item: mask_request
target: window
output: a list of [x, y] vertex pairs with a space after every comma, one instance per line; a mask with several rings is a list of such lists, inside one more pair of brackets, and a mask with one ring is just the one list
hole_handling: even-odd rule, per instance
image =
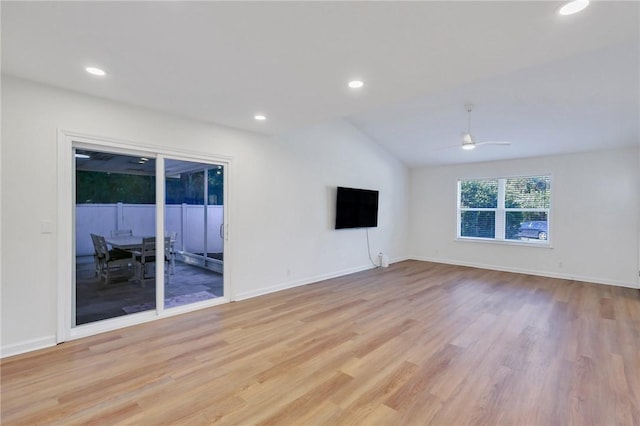
[[457, 210], [458, 238], [481, 239], [487, 239], [499, 241], [516, 241], [526, 243], [549, 245], [549, 228], [551, 181], [550, 176], [529, 176], [527, 177], [518, 177], [460, 180], [458, 184], [458, 206]]

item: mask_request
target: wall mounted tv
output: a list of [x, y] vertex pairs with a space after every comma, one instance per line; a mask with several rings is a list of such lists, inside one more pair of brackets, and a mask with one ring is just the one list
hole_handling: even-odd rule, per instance
[[336, 218], [335, 229], [356, 228], [377, 227], [378, 209], [378, 198], [379, 192], [375, 190], [371, 190], [341, 187], [337, 187]]

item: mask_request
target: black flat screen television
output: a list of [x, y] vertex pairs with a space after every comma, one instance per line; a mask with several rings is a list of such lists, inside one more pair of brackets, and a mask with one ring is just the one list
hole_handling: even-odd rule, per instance
[[375, 190], [371, 190], [341, 187], [337, 187], [336, 218], [335, 229], [356, 228], [377, 227], [378, 209], [378, 198], [379, 192]]

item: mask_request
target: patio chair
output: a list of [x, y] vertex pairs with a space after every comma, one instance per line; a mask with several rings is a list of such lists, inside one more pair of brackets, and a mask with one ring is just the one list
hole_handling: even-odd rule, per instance
[[99, 250], [99, 245], [97, 241], [96, 240], [97, 235], [92, 233], [90, 234], [94, 249], [94, 256], [95, 272], [95, 276], [101, 276], [102, 270], [103, 261], [103, 257]]
[[132, 230], [130, 229], [116, 229], [118, 230], [113, 230], [111, 231], [111, 235], [112, 237], [123, 236], [132, 236], [133, 234]]
[[[144, 281], [152, 276], [147, 274], [147, 266], [156, 262], [156, 237], [147, 237], [143, 238], [140, 252], [135, 252], [134, 254], [136, 270], [137, 270], [137, 278], [140, 282], [142, 287], [146, 286]], [[168, 266], [165, 269], [166, 281], [167, 285], [169, 282], [170, 260], [170, 256], [169, 252], [171, 243], [170, 241], [170, 237], [164, 237], [164, 250], [165, 248], [164, 260]]]
[[177, 232], [167, 232], [164, 237], [169, 237], [170, 241], [169, 249], [170, 269], [170, 273], [174, 275], [175, 269], [175, 263], [176, 253], [175, 246], [177, 238]]
[[98, 269], [100, 278], [105, 280], [105, 284], [109, 284], [111, 279], [111, 273], [115, 270], [121, 270], [125, 268], [129, 268], [133, 262], [132, 255], [130, 252], [119, 250], [109, 250], [105, 238], [95, 234], [91, 234], [92, 241], [94, 242], [94, 247], [97, 254], [97, 260], [99, 263]]

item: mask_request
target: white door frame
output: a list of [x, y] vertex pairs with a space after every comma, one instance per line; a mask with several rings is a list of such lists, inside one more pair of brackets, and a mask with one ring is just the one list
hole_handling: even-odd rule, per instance
[[[57, 326], [56, 339], [57, 343], [75, 339], [200, 309], [228, 302], [233, 299], [228, 251], [230, 252], [229, 228], [230, 224], [229, 207], [229, 180], [232, 158], [200, 152], [179, 151], [138, 143], [62, 130], [58, 130], [58, 185], [57, 228], [58, 232], [57, 249]], [[73, 154], [74, 148], [79, 148], [156, 158], [156, 176], [164, 176], [164, 159], [168, 158], [194, 162], [215, 164], [224, 166], [224, 193], [225, 201], [223, 206], [225, 263], [223, 276], [224, 296], [219, 298], [164, 310], [164, 262], [156, 262], [157, 289], [156, 294], [156, 311], [147, 311], [74, 327], [72, 315], [74, 315], [75, 265], [75, 215], [73, 206], [75, 205], [75, 160]], [[164, 179], [156, 179], [156, 235], [164, 235]], [[158, 240], [160, 253], [163, 249], [164, 239]]]

